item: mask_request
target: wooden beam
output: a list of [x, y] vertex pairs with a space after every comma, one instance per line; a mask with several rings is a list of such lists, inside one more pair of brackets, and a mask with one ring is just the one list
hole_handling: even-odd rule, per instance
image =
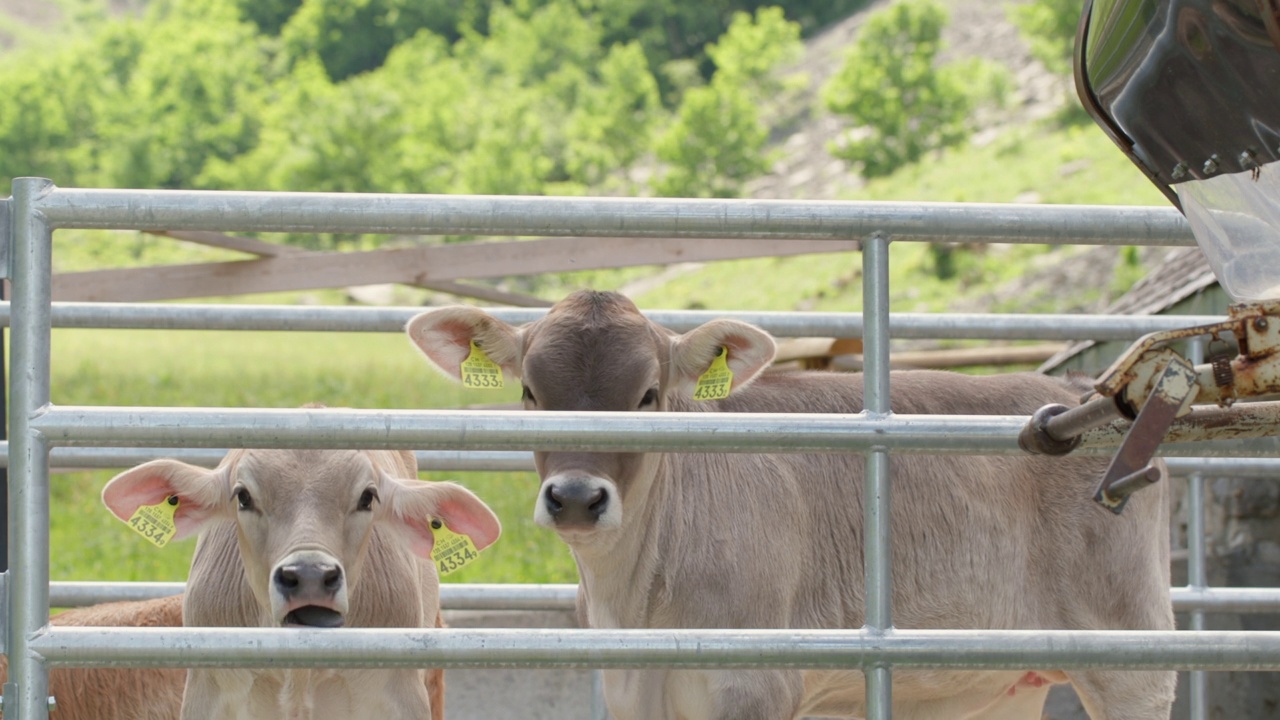
[[548, 238], [539, 240], [476, 243], [344, 253], [296, 252], [253, 260], [90, 271], [54, 275], [52, 291], [54, 300], [138, 302], [169, 299], [207, 297], [391, 283], [417, 284], [475, 278], [491, 278], [578, 270], [857, 250], [858, 241], [779, 241], [768, 239], [723, 240], [627, 238]]
[[[1031, 345], [992, 346], [895, 352], [890, 355], [890, 366], [894, 369], [951, 368], [990, 365], [996, 366], [1037, 363], [1042, 362], [1066, 347], [1066, 343], [1042, 343]], [[863, 358], [859, 355], [840, 355], [833, 358], [833, 366], [841, 370], [861, 371]]]
[[[235, 250], [263, 257], [275, 257], [312, 252], [295, 246], [264, 242], [258, 239], [209, 231], [151, 231], [150, 234], [221, 248]], [[519, 307], [550, 307], [552, 302], [526, 295], [501, 291], [494, 288], [452, 282], [411, 283], [410, 286], [453, 295], [484, 300]]]
[[263, 257], [276, 257], [293, 254], [308, 253], [306, 249], [284, 244], [266, 242], [255, 238], [228, 235], [223, 233], [210, 231], [149, 231], [148, 234], [156, 235], [218, 248], [233, 250]]

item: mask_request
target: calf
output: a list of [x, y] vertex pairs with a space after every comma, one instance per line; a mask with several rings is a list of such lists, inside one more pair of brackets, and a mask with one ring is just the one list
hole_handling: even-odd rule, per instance
[[[49, 694], [56, 699], [56, 710], [51, 716], [57, 720], [172, 720], [179, 714], [186, 671], [179, 669], [144, 668], [55, 668], [49, 672]], [[182, 627], [182, 596], [172, 596], [152, 600], [108, 603], [69, 610], [52, 617], [51, 625], [63, 626]], [[7, 682], [7, 659], [0, 656], [0, 682]]]
[[[864, 624], [862, 505], [863, 457], [852, 454], [700, 454], [537, 452], [534, 459], [542, 481], [533, 516], [569, 544], [580, 572], [579, 613], [594, 628], [858, 628]], [[1165, 482], [1134, 497], [1119, 517], [1089, 499], [1106, 460], [1082, 457], [894, 455], [892, 531], [894, 619], [898, 628], [1172, 629]], [[744, 323], [718, 319], [679, 336], [647, 320], [628, 299], [613, 293], [579, 292], [562, 301], [536, 322], [515, 328], [477, 309], [451, 306], [417, 315], [406, 327], [411, 339], [436, 366], [457, 379], [463, 360], [494, 363], [522, 382], [525, 408], [558, 411], [857, 413], [863, 409], [861, 376], [816, 372], [761, 373], [774, 356], [774, 342], [765, 332]], [[859, 718], [865, 711], [864, 682], [860, 671], [778, 671], [624, 670], [605, 672], [606, 703], [619, 720], [660, 719], [777, 720], [807, 715]], [[1168, 718], [1176, 679], [1172, 672], [1059, 671], [1030, 667], [1015, 672], [894, 671], [894, 718], [1039, 718], [1050, 683], [1070, 681], [1094, 720]], [[1048, 403], [1074, 404], [1079, 393], [1057, 379], [1031, 374], [983, 377], [917, 370], [891, 374], [891, 407], [898, 414], [1027, 415]], [[721, 395], [698, 380], [710, 369], [732, 371], [725, 398], [696, 403], [694, 395]]]
[[[105, 505], [126, 522], [141, 506], [158, 505], [176, 496], [176, 538], [199, 532], [183, 610], [184, 625], [203, 627], [294, 627], [304, 631], [335, 627], [430, 627], [439, 624], [439, 580], [431, 555], [437, 519], [448, 529], [471, 538], [478, 550], [492, 544], [501, 532], [498, 520], [485, 504], [464, 488], [450, 483], [418, 483], [414, 456], [407, 452], [328, 450], [236, 450], [212, 471], [172, 460], [154, 460], [115, 477], [102, 492]], [[193, 669], [188, 674], [182, 704], [182, 720], [272, 718], [319, 720], [368, 716], [384, 720], [421, 720], [440, 710], [430, 696], [430, 680], [422, 670], [253, 670]]]

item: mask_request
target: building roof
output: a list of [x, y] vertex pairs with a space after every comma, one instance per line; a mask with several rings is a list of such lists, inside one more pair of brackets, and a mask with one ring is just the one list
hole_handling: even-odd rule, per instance
[[[1103, 314], [1148, 315], [1159, 314], [1192, 295], [1218, 283], [1200, 247], [1185, 247], [1171, 250], [1162, 261], [1128, 291], [1103, 310]], [[1092, 340], [1075, 342], [1043, 363], [1039, 368], [1039, 372], [1050, 372], [1080, 353], [1098, 343]]]

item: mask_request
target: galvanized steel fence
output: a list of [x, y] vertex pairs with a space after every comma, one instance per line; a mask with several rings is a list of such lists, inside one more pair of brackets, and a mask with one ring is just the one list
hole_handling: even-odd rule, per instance
[[[890, 718], [892, 667], [1280, 669], [1280, 632], [892, 631], [888, 551], [889, 452], [1018, 453], [1016, 437], [1026, 418], [891, 415], [888, 411], [888, 331], [900, 337], [1123, 339], [1152, 330], [1201, 322], [1200, 318], [889, 315], [887, 248], [890, 240], [1148, 245], [1192, 245], [1188, 226], [1173, 209], [955, 204], [610, 199], [102, 190], [59, 189], [43, 178], [21, 178], [0, 213], [0, 268], [9, 269], [14, 295], [7, 309], [11, 327], [10, 570], [5, 581], [10, 682], [3, 688], [6, 718], [45, 720], [48, 666], [301, 667], [479, 666], [490, 667], [840, 667], [866, 670], [869, 719]], [[354, 447], [412, 449], [451, 467], [527, 467], [529, 450], [780, 452], [864, 452], [867, 465], [865, 509], [867, 626], [859, 630], [435, 630], [407, 631], [347, 629], [315, 634], [268, 629], [122, 629], [49, 627], [49, 472], [51, 465], [123, 465], [171, 444], [209, 462], [224, 447]], [[228, 308], [50, 303], [51, 233], [58, 228], [296, 232], [314, 231], [462, 234], [863, 240], [864, 309], [861, 315], [734, 313], [780, 335], [863, 336], [867, 410], [850, 416], [423, 411], [279, 410], [59, 407], [50, 404], [50, 327], [98, 327], [399, 330], [411, 309]], [[1277, 607], [1280, 591], [1206, 588], [1202, 544], [1190, 587], [1174, 592], [1181, 609], [1234, 612]], [[445, 605], [565, 606], [572, 586], [444, 588]], [[1174, 448], [1172, 453], [1279, 456], [1275, 438]], [[1186, 469], [1269, 471], [1269, 460], [1185, 460]], [[100, 598], [101, 586], [56, 584], [57, 601]], [[726, 313], [652, 313], [677, 330]], [[541, 311], [501, 311], [506, 320], [530, 319]], [[1094, 437], [1092, 452], [1106, 452], [1116, 438]], [[146, 583], [141, 593], [168, 593], [178, 586]]]

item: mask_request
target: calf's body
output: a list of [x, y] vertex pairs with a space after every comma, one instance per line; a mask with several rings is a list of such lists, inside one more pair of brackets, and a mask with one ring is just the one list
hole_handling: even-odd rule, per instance
[[[864, 624], [862, 505], [863, 457], [849, 454], [670, 454], [537, 452], [534, 457], [541, 480], [534, 516], [569, 544], [580, 571], [579, 612], [595, 628], [858, 628]], [[1115, 516], [1089, 499], [1106, 460], [1080, 457], [892, 455], [893, 622], [897, 628], [1081, 629], [1172, 629], [1165, 483], [1134, 496], [1123, 515]], [[855, 413], [862, 410], [862, 377], [827, 373], [760, 373], [773, 357], [774, 341], [752, 325], [719, 319], [680, 336], [648, 322], [625, 297], [582, 291], [557, 304], [544, 318], [523, 327], [512, 327], [476, 309], [456, 307], [430, 311], [409, 321], [409, 337], [441, 369], [457, 378], [473, 343], [524, 386], [525, 407], [542, 410], [815, 413]], [[617, 720], [781, 720], [803, 716], [862, 717], [866, 710], [861, 672], [781, 671], [622, 670], [606, 672], [605, 699]], [[894, 671], [894, 718], [1039, 718], [1050, 684], [1071, 681], [1094, 720], [1169, 718], [1175, 675], [1164, 672], [1068, 672], [1031, 667], [1012, 672]], [[1079, 393], [1059, 380], [1031, 374], [979, 377], [924, 371], [891, 374], [891, 411], [903, 414], [1028, 415], [1046, 403], [1074, 404]], [[728, 397], [707, 402], [692, 401], [699, 379], [718, 359], [733, 373]]]
[[[200, 532], [183, 606], [184, 625], [202, 627], [291, 627], [307, 633], [334, 627], [431, 627], [440, 625], [438, 575], [429, 557], [434, 541], [432, 520], [471, 538], [479, 549], [491, 544], [501, 531], [496, 517], [478, 498], [455, 484], [418, 482], [412, 453], [335, 450], [236, 450], [212, 471], [171, 460], [153, 461], [115, 477], [104, 490], [104, 503], [123, 520], [141, 506], [178, 498], [175, 520], [179, 536]], [[386, 720], [419, 720], [442, 715], [440, 675], [421, 670], [303, 669], [191, 669], [186, 680], [181, 718], [224, 720], [324, 720], [365, 716]]]
[[[179, 714], [186, 672], [180, 669], [146, 668], [55, 668], [49, 672], [49, 694], [56, 699], [56, 709], [50, 715], [56, 720], [174, 720]], [[50, 619], [54, 627], [182, 627], [182, 596], [172, 596], [151, 600], [107, 603], [64, 611]], [[0, 682], [7, 682], [7, 659], [0, 656]]]

